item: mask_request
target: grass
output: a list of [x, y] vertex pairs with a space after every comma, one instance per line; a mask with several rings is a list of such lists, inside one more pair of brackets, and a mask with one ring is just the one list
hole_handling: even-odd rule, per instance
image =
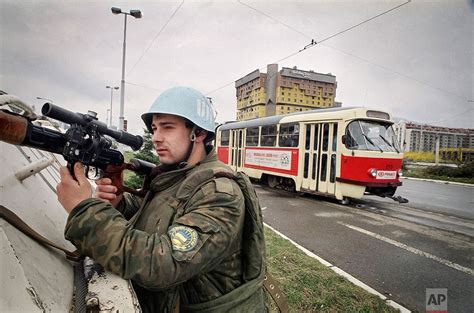
[[[355, 285], [305, 254], [288, 241], [284, 239], [269, 229], [265, 228], [268, 270], [276, 281], [286, 296], [289, 304], [290, 312], [399, 312], [392, 307], [387, 305], [385, 301]], [[267, 303], [271, 312], [279, 312], [268, 294]]]
[[434, 163], [435, 161], [435, 154], [432, 152], [413, 152], [409, 151], [411, 152], [405, 152], [403, 153], [404, 159], [408, 159], [413, 161], [416, 162], [427, 162]]
[[408, 177], [409, 177], [438, 180], [443, 181], [457, 182], [461, 183], [474, 184], [474, 178], [470, 177], [456, 177], [437, 175], [432, 175], [428, 174], [424, 168], [410, 168], [412, 169], [407, 169], [403, 171], [403, 176]]

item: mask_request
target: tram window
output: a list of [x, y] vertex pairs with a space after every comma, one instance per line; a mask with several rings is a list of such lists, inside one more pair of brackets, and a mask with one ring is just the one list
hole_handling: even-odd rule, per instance
[[313, 153], [313, 159], [312, 176], [313, 181], [316, 177], [317, 161], [317, 153]]
[[330, 173], [330, 182], [333, 183], [335, 182], [336, 170], [336, 155], [334, 154], [331, 155]]
[[305, 145], [305, 149], [308, 150], [310, 149], [310, 139], [311, 129], [311, 125], [307, 125], [305, 126], [306, 128], [306, 132]]
[[275, 146], [276, 144], [277, 130], [277, 126], [275, 125], [269, 125], [267, 126], [262, 126], [261, 131], [261, 139], [260, 137], [261, 146]]
[[353, 149], [386, 152], [399, 152], [400, 150], [396, 136], [390, 123], [385, 123], [377, 121], [363, 120], [358, 120], [350, 122], [345, 132], [344, 143], [348, 149]]
[[327, 151], [328, 149], [328, 144], [329, 128], [329, 124], [325, 123], [324, 125], [323, 123], [323, 130], [322, 147], [323, 151]]
[[221, 146], [229, 146], [230, 132], [229, 130], [223, 130], [221, 133]]
[[321, 165], [321, 172], [320, 181], [326, 181], [327, 167], [327, 154], [323, 154], [322, 156]]
[[279, 139], [279, 146], [282, 147], [296, 147], [298, 146], [299, 136], [299, 124], [281, 124], [280, 126]]
[[258, 146], [259, 133], [259, 129], [258, 127], [255, 127], [251, 128], [247, 128], [246, 133], [246, 146]]
[[337, 132], [338, 128], [337, 126], [339, 125], [335, 124], [334, 123], [333, 132], [333, 136], [332, 147], [332, 151], [335, 152], [337, 148]]
[[314, 151], [317, 151], [318, 147], [318, 142], [319, 138], [318, 135], [319, 125], [314, 125], [314, 136], [313, 147]]
[[309, 153], [305, 153], [304, 166], [304, 178], [308, 178], [308, 174], [309, 160]]

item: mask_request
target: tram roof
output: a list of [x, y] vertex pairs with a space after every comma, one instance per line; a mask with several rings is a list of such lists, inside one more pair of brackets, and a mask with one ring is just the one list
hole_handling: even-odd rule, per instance
[[359, 109], [362, 107], [338, 107], [336, 108], [318, 109], [292, 113], [281, 115], [277, 115], [268, 117], [260, 118], [249, 120], [244, 121], [228, 122], [219, 127], [221, 131], [222, 130], [241, 128], [257, 127], [258, 126], [274, 125], [279, 123], [281, 119], [291, 116], [296, 116], [301, 115], [301, 116], [309, 114], [319, 113], [323, 114], [324, 113], [342, 111]]

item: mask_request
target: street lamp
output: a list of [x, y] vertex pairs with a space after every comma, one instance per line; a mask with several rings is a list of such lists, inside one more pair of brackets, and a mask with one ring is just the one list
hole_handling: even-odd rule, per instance
[[116, 7], [112, 7], [111, 10], [113, 14], [125, 14], [124, 23], [124, 29], [123, 50], [122, 67], [121, 90], [120, 107], [119, 126], [119, 130], [123, 130], [124, 124], [124, 102], [125, 82], [125, 66], [126, 44], [126, 40], [127, 20], [127, 16], [130, 15], [136, 18], [141, 18], [143, 13], [139, 10], [131, 10], [128, 12], [123, 12], [120, 8]]
[[118, 87], [112, 87], [107, 85], [106, 88], [111, 90], [110, 108], [108, 111], [110, 110], [110, 122], [109, 127], [112, 127], [112, 109], [113, 95], [113, 91], [114, 89], [117, 90], [120, 88]]

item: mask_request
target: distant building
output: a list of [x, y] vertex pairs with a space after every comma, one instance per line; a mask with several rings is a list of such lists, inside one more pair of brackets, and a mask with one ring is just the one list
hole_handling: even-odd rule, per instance
[[414, 122], [400, 122], [393, 125], [403, 151], [435, 151], [437, 138], [439, 136], [439, 149], [458, 148], [466, 148], [464, 149], [474, 148], [474, 129], [452, 128], [413, 123]]
[[341, 102], [335, 102], [336, 89], [337, 87], [336, 77], [331, 74], [324, 74], [297, 69], [296, 67], [290, 68], [283, 67], [281, 71], [278, 71], [278, 64], [269, 64], [267, 67], [267, 73], [261, 73], [258, 69], [239, 79], [235, 82], [237, 103], [237, 120], [247, 120], [255, 118], [277, 115], [328, 107], [341, 106]]

